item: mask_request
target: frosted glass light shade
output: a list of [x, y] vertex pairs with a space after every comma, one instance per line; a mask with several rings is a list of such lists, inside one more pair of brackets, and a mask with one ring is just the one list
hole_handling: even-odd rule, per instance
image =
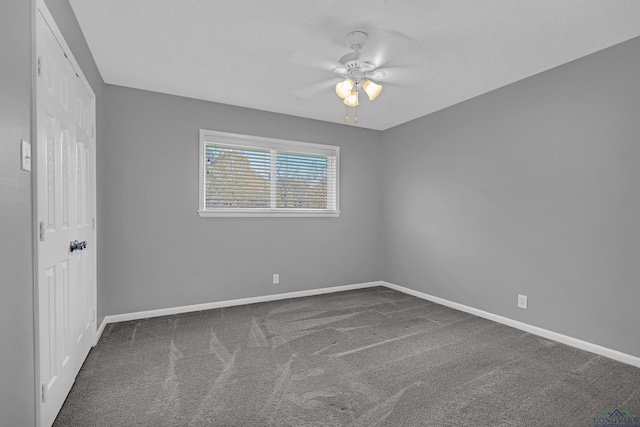
[[351, 93], [354, 84], [353, 80], [349, 79], [345, 79], [344, 81], [338, 83], [335, 88], [338, 96], [343, 99], [347, 98]]
[[362, 87], [363, 89], [367, 94], [370, 100], [373, 100], [380, 94], [382, 90], [382, 86], [375, 83], [369, 80], [366, 80]]
[[359, 105], [358, 95], [358, 91], [351, 91], [349, 95], [349, 96], [344, 99], [343, 103], [350, 107], [354, 107]]

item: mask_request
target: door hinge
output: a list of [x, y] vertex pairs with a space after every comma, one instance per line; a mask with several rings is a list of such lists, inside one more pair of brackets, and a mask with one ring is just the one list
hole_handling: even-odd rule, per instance
[[94, 138], [95, 136], [95, 126], [92, 126], [91, 131], [91, 137]]
[[41, 386], [41, 399], [42, 403], [46, 403], [47, 399], [47, 392], [48, 386], [47, 388], [47, 383], [42, 383]]
[[44, 223], [42, 220], [39, 224], [39, 237], [40, 241], [44, 241], [45, 239], [45, 232]]
[[94, 308], [92, 311], [92, 321], [95, 321], [96, 319], [96, 311]]
[[95, 230], [96, 224], [96, 220], [95, 218], [96, 217], [92, 218], [92, 230]]
[[42, 72], [42, 58], [40, 55], [37, 59], [37, 73], [38, 77], [42, 77], [43, 73]]

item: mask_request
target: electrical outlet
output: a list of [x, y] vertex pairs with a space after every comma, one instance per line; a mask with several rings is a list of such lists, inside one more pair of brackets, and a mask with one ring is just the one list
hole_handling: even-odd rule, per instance
[[527, 296], [525, 295], [518, 295], [518, 307], [523, 309], [527, 309], [528, 302], [527, 301]]
[[273, 274], [273, 284], [279, 284], [279, 274]]

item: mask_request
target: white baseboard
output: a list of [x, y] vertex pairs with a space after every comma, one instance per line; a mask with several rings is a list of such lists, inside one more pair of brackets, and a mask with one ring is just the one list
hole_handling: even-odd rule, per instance
[[384, 283], [380, 281], [315, 289], [311, 290], [291, 292], [271, 295], [207, 303], [158, 309], [114, 315], [105, 316], [97, 333], [96, 344], [99, 339], [107, 324], [126, 321], [143, 319], [162, 316], [227, 307], [258, 303], [278, 300], [311, 296], [344, 291], [361, 289], [378, 286], [384, 286]]
[[105, 316], [96, 334], [96, 345], [108, 323], [135, 320], [198, 311], [278, 300], [310, 296], [379, 286], [383, 286], [410, 295], [468, 313], [512, 327], [577, 348], [607, 357], [633, 366], [640, 367], [640, 358], [595, 344], [508, 318], [411, 289], [383, 281], [377, 281], [364, 283], [324, 288], [231, 300], [159, 309], [114, 315]]
[[619, 361], [633, 366], [640, 367], [640, 357], [638, 357], [624, 353], [565, 335], [518, 321], [471, 307], [434, 296], [418, 291], [383, 281], [382, 286], [442, 305], [461, 311], [465, 312], [512, 327], [555, 341]]
[[98, 342], [103, 333], [106, 326], [108, 322], [107, 319], [108, 316], [105, 316], [105, 317], [101, 323], [97, 331], [95, 340], [93, 346], [97, 345]]

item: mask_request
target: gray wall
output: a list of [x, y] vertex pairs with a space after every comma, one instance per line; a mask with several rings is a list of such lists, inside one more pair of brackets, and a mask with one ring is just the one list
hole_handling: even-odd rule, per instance
[[[640, 356], [638, 329], [640, 322], [640, 261], [640, 190], [640, 119], [640, 39], [635, 39], [392, 129], [383, 133], [384, 183], [383, 279], [387, 281], [634, 355]], [[516, 300], [519, 293], [529, 296], [529, 310], [516, 309]]]
[[35, 424], [34, 334], [33, 323], [33, 290], [31, 224], [31, 174], [20, 170], [20, 139], [31, 141], [31, 135], [32, 31], [31, 1], [11, 0], [0, 3], [0, 124], [0, 335], [0, 426], [27, 426]]
[[[101, 160], [103, 147], [106, 143], [106, 122], [105, 93], [106, 87], [101, 76], [68, 0], [44, 0], [64, 38], [92, 88], [96, 96], [96, 107], [97, 121], [96, 126], [97, 176], [98, 181], [106, 180], [107, 172]], [[97, 190], [97, 216], [98, 222], [97, 226], [98, 240], [97, 254], [98, 258], [98, 281], [97, 285], [98, 297], [97, 317], [99, 325], [103, 317], [107, 314], [103, 303], [105, 290], [100, 279], [104, 267], [100, 261], [102, 247], [101, 242], [103, 237], [106, 233], [100, 222], [103, 207], [102, 200], [101, 188]]]
[[[102, 227], [109, 232], [102, 236], [100, 281], [105, 289], [104, 295], [107, 313], [112, 314], [258, 296], [379, 280], [381, 198], [380, 193], [380, 133], [341, 125], [114, 86], [107, 86], [107, 131], [109, 142], [101, 151], [101, 163], [109, 172], [100, 180]], [[202, 218], [198, 216], [198, 151], [199, 128], [276, 138], [337, 145], [341, 146], [341, 215], [337, 218]], [[280, 273], [280, 285], [272, 285], [272, 273]]]

